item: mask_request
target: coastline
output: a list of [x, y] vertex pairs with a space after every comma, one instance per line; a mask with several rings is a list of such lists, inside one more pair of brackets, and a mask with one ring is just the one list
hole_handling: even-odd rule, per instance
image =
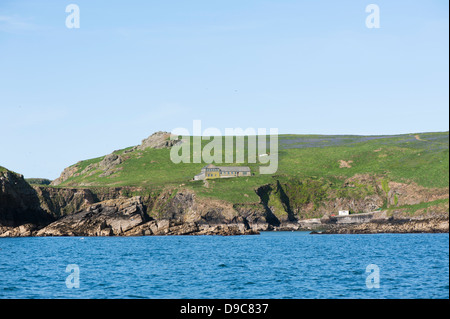
[[[348, 217], [346, 223], [319, 219], [303, 220], [274, 227], [270, 225], [256, 225], [252, 228], [246, 223], [214, 224], [207, 224], [195, 222], [185, 222], [174, 220], [153, 220], [138, 224], [124, 231], [122, 222], [117, 231], [112, 229], [107, 222], [103, 222], [99, 225], [97, 221], [90, 220], [81, 221], [73, 216], [68, 216], [45, 227], [39, 228], [32, 224], [27, 224], [16, 227], [0, 227], [0, 237], [65, 237], [69, 236], [98, 237], [106, 236], [113, 237], [158, 236], [200, 236], [204, 235], [225, 236], [259, 235], [260, 232], [307, 231], [311, 234], [355, 234], [408, 233], [449, 233], [449, 221], [448, 216], [438, 216], [431, 218], [379, 218], [386, 212], [378, 212], [364, 216], [372, 215], [377, 216], [368, 221], [357, 215], [353, 215], [353, 219], [362, 222], [348, 222]], [[80, 225], [87, 221], [89, 223], [81, 226]], [[108, 222], [114, 224], [114, 221], [110, 220]]]
[[369, 234], [392, 233], [400, 234], [423, 233], [449, 233], [449, 221], [448, 218], [446, 219], [409, 220], [380, 221], [342, 227], [334, 227], [318, 232], [312, 232], [316, 234]]
[[[308, 231], [327, 234], [392, 233], [449, 233], [448, 190], [444, 189], [427, 193], [415, 191], [406, 196], [402, 206], [383, 210], [371, 211], [374, 198], [362, 198], [356, 203], [367, 211], [337, 217], [330, 213], [343, 205], [342, 198], [331, 198], [323, 203], [319, 211], [312, 211], [321, 218], [301, 218], [300, 210], [294, 212], [287, 196], [282, 197], [284, 202], [269, 201], [264, 191], [268, 192], [268, 187], [259, 187], [256, 191], [261, 199], [261, 203], [245, 204], [234, 204], [228, 201], [201, 197], [192, 190], [184, 188], [173, 189], [169, 188], [155, 194], [138, 189], [120, 188], [108, 188], [100, 190], [83, 188], [60, 188], [29, 185], [21, 175], [10, 172], [2, 172], [0, 176], [0, 237], [89, 236], [211, 235], [229, 236], [236, 235], [255, 235], [262, 231]], [[352, 204], [347, 200], [344, 205]]]

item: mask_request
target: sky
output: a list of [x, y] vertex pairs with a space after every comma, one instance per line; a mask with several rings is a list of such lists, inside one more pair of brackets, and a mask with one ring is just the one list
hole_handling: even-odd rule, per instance
[[[319, 1], [279, 0], [190, 0], [153, 1], [71, 0], [0, 0], [0, 165], [27, 177], [57, 178], [63, 169], [81, 160], [106, 155], [115, 150], [138, 144], [155, 131], [169, 131], [181, 127], [193, 132], [193, 120], [201, 120], [202, 128], [214, 127], [224, 132], [226, 128], [277, 128], [280, 134], [337, 134], [376, 135], [449, 131], [449, 4], [447, 0], [394, 1], [368, 0]], [[68, 28], [66, 6], [76, 4], [80, 11], [80, 28]], [[373, 3], [379, 7], [380, 28], [368, 28], [366, 7]]]

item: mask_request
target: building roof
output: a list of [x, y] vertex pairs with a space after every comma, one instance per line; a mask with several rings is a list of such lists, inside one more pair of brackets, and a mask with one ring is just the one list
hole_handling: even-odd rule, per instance
[[250, 168], [245, 166], [219, 166], [221, 167], [217, 167], [222, 171], [229, 171], [246, 172], [250, 172]]
[[212, 164], [209, 164], [205, 166], [201, 169], [214, 168], [218, 168], [218, 167]]
[[245, 166], [216, 166], [212, 164], [208, 164], [202, 168], [202, 170], [209, 169], [221, 169], [219, 170], [224, 171], [245, 172], [249, 172], [251, 171], [249, 167]]

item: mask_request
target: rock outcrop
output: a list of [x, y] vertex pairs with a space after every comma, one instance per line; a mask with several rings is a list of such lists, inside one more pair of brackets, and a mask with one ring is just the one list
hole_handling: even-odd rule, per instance
[[[105, 156], [102, 161], [97, 164], [99, 165], [97, 165], [99, 169], [103, 170], [103, 173], [100, 174], [99, 177], [103, 177], [112, 175], [113, 174], [120, 170], [120, 169], [116, 167], [121, 164], [123, 160], [121, 156], [117, 154], [112, 153], [110, 154]], [[94, 167], [91, 167], [91, 169], [96, 167]]]
[[52, 181], [50, 185], [55, 186], [59, 185], [67, 180], [76, 174], [79, 168], [77, 164], [76, 164], [69, 167], [65, 168], [58, 178]]
[[323, 234], [364, 234], [387, 233], [449, 233], [449, 220], [448, 216], [440, 216], [442, 217], [426, 218], [389, 218], [376, 220], [359, 224], [345, 225], [334, 225], [320, 232]]
[[99, 161], [99, 168], [106, 171], [107, 170], [114, 168], [115, 166], [120, 164], [122, 163], [122, 159], [121, 156], [113, 153], [112, 154], [106, 155], [100, 163]]
[[[100, 201], [97, 194], [88, 189], [64, 188], [55, 188], [51, 187], [33, 186], [34, 189], [39, 199], [41, 209], [54, 218], [57, 219], [67, 215], [72, 214], [90, 206], [95, 203]], [[113, 198], [112, 196], [107, 198]]]
[[171, 133], [159, 131], [154, 133], [150, 136], [142, 141], [141, 145], [137, 146], [138, 151], [139, 150], [143, 150], [149, 148], [159, 149], [164, 148], [169, 148], [180, 142], [180, 140], [176, 139], [171, 140], [170, 137], [171, 137]]
[[271, 223], [272, 212], [267, 210], [262, 204], [252, 203], [254, 204], [239, 204], [232, 206], [235, 210], [242, 218], [249, 228], [255, 231], [262, 231], [273, 230], [276, 224]]
[[38, 228], [35, 224], [31, 223], [27, 223], [16, 227], [4, 227], [0, 226], [0, 237], [28, 237], [33, 236], [33, 235], [36, 231]]
[[145, 222], [147, 219], [140, 197], [133, 197], [127, 199], [109, 200], [92, 205], [88, 208], [79, 212], [65, 216], [40, 230], [36, 234], [36, 236], [108, 236], [121, 235], [133, 228]]
[[[255, 234], [258, 232], [247, 227], [245, 223], [238, 219], [229, 222], [226, 218], [218, 213], [210, 220], [215, 222], [209, 223], [202, 218], [209, 212], [199, 212], [196, 218], [195, 217], [181, 214], [164, 215], [161, 219], [155, 219], [147, 215], [145, 206], [140, 196], [129, 198], [122, 198], [109, 200], [94, 204], [79, 212], [67, 215], [32, 234], [39, 236], [134, 236], [157, 235], [232, 235]], [[10, 232], [6, 235], [13, 235], [21, 232], [17, 231], [16, 233]], [[184, 196], [182, 192], [177, 198]], [[26, 229], [32, 233], [32, 229]]]
[[247, 229], [243, 224], [237, 224], [233, 225], [227, 224], [212, 225], [204, 224], [200, 224], [196, 222], [185, 222], [169, 220], [153, 220], [131, 230], [125, 234], [129, 236], [152, 235], [157, 235], [161, 236], [170, 235], [219, 235], [223, 236], [238, 235], [247, 235], [258, 234], [259, 232], [251, 229]]

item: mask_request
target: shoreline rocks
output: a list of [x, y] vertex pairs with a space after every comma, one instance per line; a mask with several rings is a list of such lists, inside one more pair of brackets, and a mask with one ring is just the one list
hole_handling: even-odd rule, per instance
[[448, 217], [442, 217], [418, 219], [397, 219], [391, 218], [383, 220], [378, 220], [356, 225], [350, 225], [343, 227], [335, 226], [320, 232], [322, 234], [366, 234], [389, 233], [449, 233], [449, 218]]
[[251, 229], [247, 229], [243, 224], [233, 225], [222, 224], [216, 225], [210, 225], [204, 224], [204, 225], [194, 222], [184, 222], [169, 220], [153, 220], [125, 233], [126, 236], [169, 236], [192, 235], [216, 235], [223, 236], [246, 235], [252, 235], [259, 234], [259, 232]]

